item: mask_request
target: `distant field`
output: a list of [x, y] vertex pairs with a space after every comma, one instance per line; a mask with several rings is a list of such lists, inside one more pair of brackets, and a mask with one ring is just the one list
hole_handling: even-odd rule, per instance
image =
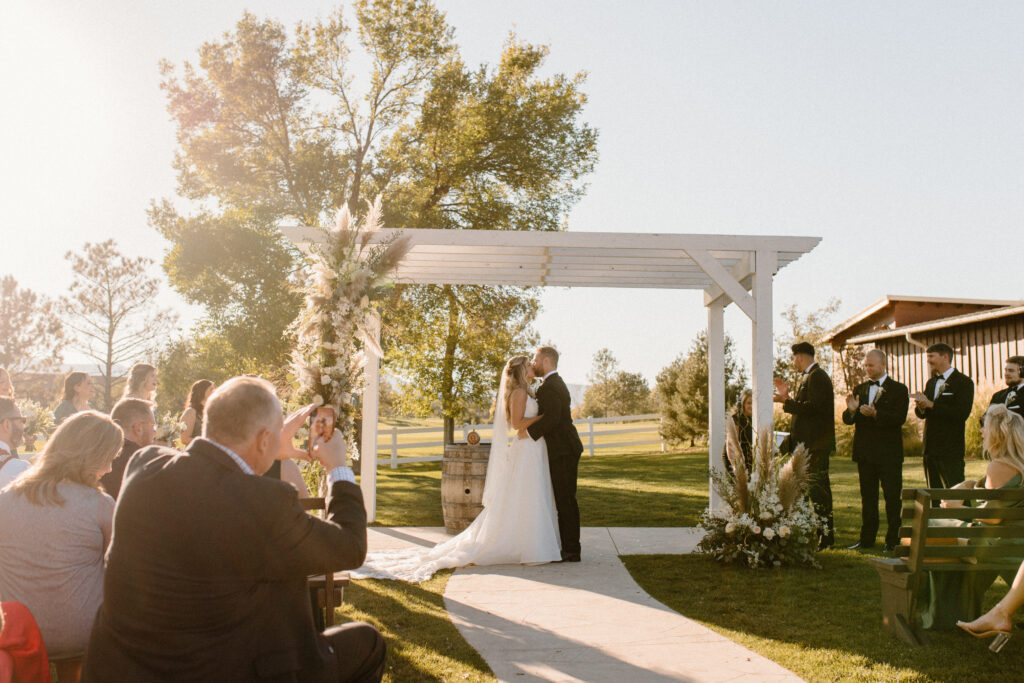
[[[440, 442], [442, 438], [442, 421], [437, 418], [388, 418], [381, 420], [378, 435], [378, 466], [389, 466], [392, 440], [391, 428], [403, 429], [410, 428], [433, 428], [436, 432], [399, 433], [395, 435], [399, 450], [399, 464], [403, 458], [443, 456], [443, 447], [439, 445], [404, 449], [403, 445], [426, 442]], [[634, 442], [658, 439], [659, 420], [646, 420], [623, 423], [603, 423], [594, 425], [595, 445], [618, 443], [628, 444], [619, 448], [602, 449], [597, 452], [607, 455], [641, 452], [661, 452], [660, 444], [640, 445], [628, 445]], [[588, 444], [587, 425], [576, 425], [585, 446]], [[491, 430], [478, 430], [482, 441], [489, 442], [492, 436]], [[457, 424], [455, 434], [456, 441], [463, 441], [463, 429]], [[637, 430], [635, 433], [625, 434], [611, 433], [623, 429]]]

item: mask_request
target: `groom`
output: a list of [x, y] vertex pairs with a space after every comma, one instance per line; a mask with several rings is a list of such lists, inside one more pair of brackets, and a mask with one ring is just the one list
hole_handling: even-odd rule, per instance
[[532, 365], [536, 376], [544, 378], [537, 392], [540, 419], [524, 430], [519, 431], [518, 438], [545, 438], [548, 452], [549, 467], [558, 517], [562, 562], [579, 562], [581, 558], [579, 509], [576, 498], [578, 466], [583, 449], [582, 442], [573, 424], [570, 409], [570, 394], [564, 382], [557, 373], [559, 353], [552, 346], [543, 346], [537, 349]]

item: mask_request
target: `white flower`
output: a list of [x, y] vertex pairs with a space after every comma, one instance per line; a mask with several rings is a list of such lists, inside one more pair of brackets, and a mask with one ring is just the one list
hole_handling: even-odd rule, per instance
[[779, 530], [779, 537], [785, 538], [789, 536], [791, 532], [789, 526], [782, 526]]
[[761, 512], [760, 517], [761, 520], [766, 521], [771, 520], [773, 516], [771, 512], [766, 510], [766, 511]]
[[367, 295], [365, 295], [361, 298], [360, 303], [360, 307], [364, 308], [368, 306], [369, 304], [369, 299]]
[[330, 385], [332, 382], [330, 375], [326, 374], [322, 374], [320, 380], [323, 385]]
[[736, 527], [735, 523], [730, 522], [726, 525], [725, 530], [726, 534], [731, 534], [735, 532]]
[[316, 406], [320, 406], [323, 405], [324, 401], [323, 397], [318, 394], [313, 397], [312, 403]]
[[752, 533], [756, 535], [761, 533], [761, 527], [756, 525], [751, 528]]
[[767, 540], [771, 540], [775, 535], [775, 531], [771, 528], [769, 527], [764, 530], [764, 536]]

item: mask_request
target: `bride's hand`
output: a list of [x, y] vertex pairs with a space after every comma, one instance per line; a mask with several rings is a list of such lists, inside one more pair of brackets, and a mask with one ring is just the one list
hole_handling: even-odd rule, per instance
[[518, 430], [517, 437], [519, 440], [530, 438], [529, 434], [526, 428], [521, 428], [523, 429]]

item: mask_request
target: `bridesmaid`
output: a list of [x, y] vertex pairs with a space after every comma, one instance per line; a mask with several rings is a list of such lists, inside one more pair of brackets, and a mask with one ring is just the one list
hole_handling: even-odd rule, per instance
[[186, 447], [193, 439], [201, 435], [202, 429], [203, 414], [206, 402], [214, 389], [214, 383], [206, 379], [200, 379], [191, 386], [184, 410], [179, 420], [183, 426], [180, 439]]

